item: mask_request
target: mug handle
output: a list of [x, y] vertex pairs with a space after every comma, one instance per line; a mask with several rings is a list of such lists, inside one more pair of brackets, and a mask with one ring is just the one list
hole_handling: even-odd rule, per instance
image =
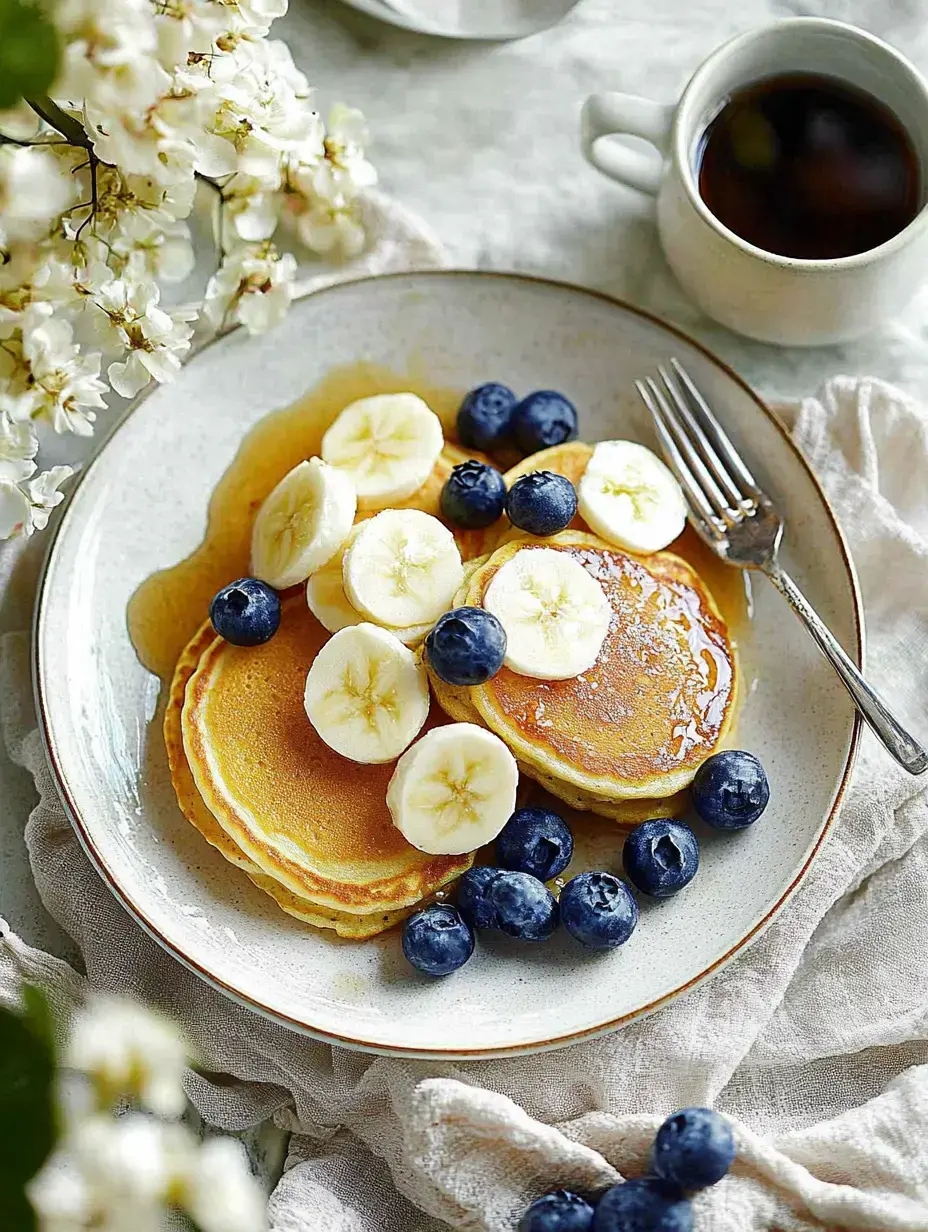
[[584, 103], [581, 115], [581, 139], [583, 154], [592, 166], [608, 177], [650, 195], [657, 195], [663, 176], [663, 168], [658, 168], [641, 152], [626, 148], [608, 138], [615, 135], [629, 135], [639, 137], [650, 143], [664, 156], [668, 153], [676, 105], [661, 104], [635, 95], [613, 92], [593, 94]]

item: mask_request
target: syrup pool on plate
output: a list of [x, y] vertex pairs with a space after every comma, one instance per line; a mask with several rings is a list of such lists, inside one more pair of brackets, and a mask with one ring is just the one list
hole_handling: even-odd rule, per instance
[[127, 611], [130, 637], [141, 662], [163, 681], [169, 681], [181, 651], [206, 618], [213, 595], [228, 582], [248, 574], [252, 523], [263, 501], [280, 479], [302, 460], [320, 452], [322, 436], [339, 412], [352, 401], [379, 393], [414, 392], [420, 395], [440, 418], [448, 437], [462, 393], [430, 385], [427, 381], [362, 363], [330, 372], [324, 381], [292, 404], [265, 417], [249, 431], [210, 499], [206, 534], [200, 546], [186, 559], [149, 577], [133, 595]]

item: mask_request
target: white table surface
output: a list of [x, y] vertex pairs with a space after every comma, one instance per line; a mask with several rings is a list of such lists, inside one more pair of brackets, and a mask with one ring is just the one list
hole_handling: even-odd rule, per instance
[[[318, 87], [320, 107], [342, 99], [365, 110], [375, 137], [370, 152], [381, 173], [381, 186], [421, 214], [444, 240], [454, 265], [539, 273], [609, 291], [664, 316], [702, 339], [768, 397], [791, 397], [814, 391], [822, 379], [839, 371], [880, 376], [918, 393], [924, 385], [928, 363], [928, 286], [903, 318], [889, 323], [881, 334], [844, 348], [787, 351], [747, 341], [707, 322], [676, 286], [658, 251], [649, 200], [602, 179], [581, 160], [576, 140], [579, 104], [589, 91], [613, 88], [673, 100], [696, 64], [720, 41], [753, 26], [786, 16], [813, 15], [851, 19], [894, 42], [928, 72], [928, 4], [923, 0], [605, 0], [583, 0], [562, 25], [518, 44], [464, 44], [409, 34], [366, 17], [333, 0], [291, 0], [291, 12], [274, 29], [288, 40], [298, 63]], [[30, 779], [0, 754], [0, 912], [27, 941], [67, 956], [71, 947], [38, 903], [21, 834], [34, 798]], [[44, 542], [37, 535], [27, 549], [0, 546], [0, 632], [28, 627], [37, 569]]]

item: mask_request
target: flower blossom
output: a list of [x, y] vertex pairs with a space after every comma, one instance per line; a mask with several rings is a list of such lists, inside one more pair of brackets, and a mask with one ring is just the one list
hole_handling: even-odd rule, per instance
[[115, 391], [123, 397], [133, 397], [153, 379], [163, 383], [172, 381], [180, 370], [182, 357], [189, 349], [193, 330], [189, 324], [197, 315], [195, 310], [181, 308], [168, 312], [159, 307], [160, 291], [155, 283], [146, 281], [130, 283], [123, 279], [117, 279], [103, 287], [91, 300], [98, 311], [95, 317], [96, 334], [106, 350], [113, 352], [128, 352], [127, 359], [111, 362], [106, 372]]
[[293, 281], [296, 271], [296, 261], [292, 254], [279, 255], [271, 243], [253, 245], [243, 245], [226, 256], [220, 268], [209, 281], [204, 302], [204, 314], [217, 328], [234, 322], [241, 324], [251, 333], [262, 333], [285, 317], [293, 294]]
[[92, 434], [96, 410], [106, 406], [101, 394], [107, 387], [99, 378], [101, 355], [95, 354], [85, 355], [73, 340], [73, 328], [67, 320], [52, 317], [52, 304], [41, 302], [31, 304], [22, 314], [21, 339], [8, 342], [0, 354], [0, 389], [16, 399], [6, 409], [13, 419], [46, 418], [57, 433], [72, 432], [83, 437]]
[[182, 1084], [187, 1058], [186, 1046], [178, 1030], [166, 1019], [131, 1001], [107, 997], [97, 997], [75, 1019], [65, 1055], [65, 1063], [90, 1075], [103, 1105], [128, 1094], [135, 1096], [144, 1108], [166, 1117], [179, 1117], [186, 1104]]
[[0, 144], [0, 248], [7, 248], [19, 241], [29, 241], [48, 234], [53, 219], [63, 211], [74, 198], [74, 183], [61, 174], [58, 164], [51, 152], [39, 146], [25, 147]]

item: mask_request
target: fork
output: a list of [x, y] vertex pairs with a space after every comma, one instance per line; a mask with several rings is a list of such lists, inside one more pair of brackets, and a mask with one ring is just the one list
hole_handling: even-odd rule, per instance
[[690, 521], [706, 544], [728, 564], [765, 573], [802, 621], [848, 691], [860, 714], [898, 763], [914, 776], [928, 771], [928, 752], [910, 735], [867, 681], [778, 560], [784, 529], [784, 521], [770, 498], [764, 493], [687, 372], [675, 358], [670, 360], [670, 369], [659, 365], [660, 385], [656, 380], [636, 381], [636, 388], [652, 417], [665, 457], [687, 497]]

